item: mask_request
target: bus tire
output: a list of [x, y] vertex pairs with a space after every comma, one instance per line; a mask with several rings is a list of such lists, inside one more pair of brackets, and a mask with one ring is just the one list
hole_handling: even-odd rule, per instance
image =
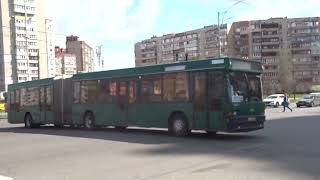
[[217, 131], [206, 130], [206, 134], [209, 136], [215, 136], [217, 133]]
[[40, 127], [40, 124], [35, 124], [33, 123], [33, 119], [30, 113], [27, 113], [25, 116], [24, 120], [25, 128], [36, 128]]
[[90, 112], [86, 112], [84, 116], [83, 123], [84, 128], [90, 130], [95, 128], [95, 119], [93, 113], [89, 111]]
[[169, 125], [169, 131], [172, 135], [180, 137], [183, 137], [189, 135], [191, 131], [188, 124], [187, 119], [184, 114], [183, 114], [177, 113], [179, 114], [175, 114], [170, 118]]
[[55, 128], [59, 129], [65, 127], [61, 124], [55, 123], [54, 126]]
[[127, 126], [115, 126], [115, 129], [119, 131], [125, 131], [127, 128]]

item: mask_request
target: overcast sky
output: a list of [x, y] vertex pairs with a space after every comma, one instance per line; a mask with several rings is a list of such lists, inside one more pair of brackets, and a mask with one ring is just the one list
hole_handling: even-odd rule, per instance
[[[55, 38], [57, 45], [64, 46], [65, 39], [65, 35], [76, 35], [94, 47], [98, 45], [103, 45], [103, 56], [105, 63], [104, 70], [132, 67], [134, 66], [134, 43], [149, 38], [153, 35], [160, 36], [169, 33], [190, 30], [213, 24], [217, 24], [217, 12], [225, 11], [236, 2], [232, 0], [130, 0], [45, 0], [47, 16], [55, 21], [56, 29], [57, 34]], [[320, 16], [319, 12], [320, 0], [246, 0], [245, 2], [232, 7], [226, 15], [225, 19], [231, 18], [226, 23], [243, 20], [266, 19], [273, 17], [285, 17], [292, 18], [297, 17]]]

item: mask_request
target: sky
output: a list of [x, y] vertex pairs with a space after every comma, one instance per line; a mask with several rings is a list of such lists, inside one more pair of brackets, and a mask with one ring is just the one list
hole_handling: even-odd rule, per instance
[[135, 63], [134, 50], [134, 44], [144, 39], [148, 39], [154, 35], [160, 36], [170, 33], [176, 33], [201, 28], [208, 25], [217, 24], [218, 20], [217, 16], [218, 12], [223, 12], [229, 10], [225, 14], [226, 23], [230, 24], [235, 21], [248, 20], [267, 19], [273, 17], [286, 17], [290, 18], [316, 16], [320, 16], [319, 12], [320, 0], [242, 0], [245, 2], [234, 5], [236, 0], [44, 0], [46, 9], [46, 17], [54, 20], [55, 24], [55, 43], [60, 46], [64, 47], [66, 35], [75, 35], [80, 37], [80, 40], [86, 41], [94, 48], [102, 44], [102, 56], [104, 60], [104, 66], [96, 70], [105, 70], [134, 67]]

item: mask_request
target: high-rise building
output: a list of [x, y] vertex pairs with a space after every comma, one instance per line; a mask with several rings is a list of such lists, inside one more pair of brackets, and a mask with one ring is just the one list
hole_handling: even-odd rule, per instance
[[55, 50], [54, 33], [54, 27], [53, 22], [51, 19], [47, 19], [45, 20], [46, 30], [46, 44], [47, 54], [48, 72], [48, 77], [55, 77], [56, 73], [55, 62]]
[[72, 75], [77, 73], [77, 66], [76, 59], [76, 55], [74, 54], [67, 53], [65, 49], [55, 46], [55, 76], [66, 75]]
[[43, 2], [42, 0], [1, 0], [0, 3], [0, 90], [5, 90], [8, 84], [48, 77], [48, 72], [47, 55], [45, 25]]
[[201, 29], [194, 30], [175, 34], [169, 34], [159, 37], [155, 36], [149, 39], [139, 42], [135, 44], [135, 60], [136, 66], [141, 66], [157, 64], [170, 63], [178, 61], [181, 61], [197, 59], [203, 59], [215, 57], [222, 56], [227, 53], [227, 24], [220, 25], [220, 39], [218, 33], [218, 26], [214, 25], [205, 27]]
[[266, 20], [245, 21], [233, 23], [230, 29], [228, 37], [228, 55], [237, 57], [262, 60], [265, 70], [263, 78], [264, 90], [267, 94], [277, 92], [290, 91], [305, 92], [309, 91], [312, 85], [320, 84], [320, 80], [319, 76], [320, 70], [320, 17], [309, 17], [307, 18], [295, 18], [291, 19], [285, 18], [273, 18]]
[[79, 41], [79, 38], [76, 36], [68, 36], [66, 40], [66, 49], [67, 53], [74, 54], [76, 55], [77, 67], [77, 73], [86, 72], [93, 72], [94, 70], [94, 65], [95, 53], [93, 48], [89, 46], [86, 42], [82, 41]]

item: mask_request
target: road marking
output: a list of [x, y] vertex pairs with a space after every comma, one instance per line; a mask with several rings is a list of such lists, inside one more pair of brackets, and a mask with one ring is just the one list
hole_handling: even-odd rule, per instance
[[14, 179], [9, 177], [3, 176], [1, 176], [0, 174], [0, 180], [12, 180]]

